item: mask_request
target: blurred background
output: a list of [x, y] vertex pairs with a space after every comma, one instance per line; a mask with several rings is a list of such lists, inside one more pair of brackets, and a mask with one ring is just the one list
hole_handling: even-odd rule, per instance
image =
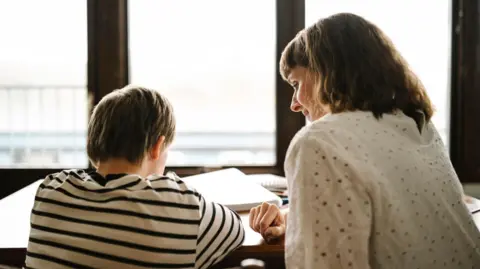
[[[178, 122], [178, 133], [168, 161], [168, 166], [274, 166], [277, 162], [277, 127], [276, 100], [277, 32], [276, 0], [130, 0], [127, 6], [129, 82], [159, 90], [173, 102]], [[88, 165], [85, 147], [87, 122], [90, 109], [87, 84], [88, 40], [87, 0], [0, 0], [0, 168], [82, 168]], [[449, 140], [450, 108], [451, 4], [448, 0], [398, 1], [364, 0], [304, 0], [304, 25], [310, 25], [320, 18], [339, 12], [353, 12], [374, 22], [388, 35], [424, 83], [437, 110], [433, 120], [447, 145]]]

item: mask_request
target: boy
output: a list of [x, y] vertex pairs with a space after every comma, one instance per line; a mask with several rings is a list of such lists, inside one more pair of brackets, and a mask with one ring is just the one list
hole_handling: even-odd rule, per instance
[[64, 267], [87, 268], [206, 268], [221, 260], [224, 256], [241, 245], [244, 238], [244, 230], [239, 216], [227, 208], [205, 200], [202, 195], [187, 186], [177, 177], [167, 177], [163, 176], [169, 147], [175, 136], [175, 120], [172, 108], [168, 100], [156, 91], [139, 87], [127, 86], [104, 97], [94, 109], [88, 127], [87, 151], [91, 162], [97, 168], [92, 171], [68, 170], [47, 176], [37, 192], [31, 218], [31, 229], [26, 261], [27, 268], [55, 268]]

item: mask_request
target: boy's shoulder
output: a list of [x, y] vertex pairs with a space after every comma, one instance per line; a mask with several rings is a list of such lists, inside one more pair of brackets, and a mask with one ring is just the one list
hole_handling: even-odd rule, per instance
[[93, 170], [71, 169], [61, 171], [47, 175], [40, 186], [41, 191], [52, 192], [50, 191], [58, 192], [57, 195], [67, 195], [69, 199], [75, 196], [82, 196], [91, 197], [98, 193], [103, 197], [117, 197], [114, 199], [119, 199], [124, 196], [142, 199], [169, 201], [174, 201], [191, 204], [201, 204], [201, 195], [195, 189], [190, 187], [179, 177], [173, 173], [168, 173], [166, 176], [162, 175], [151, 175], [145, 178], [138, 175], [130, 174], [117, 175], [113, 177], [104, 178], [98, 174]]
[[138, 175], [130, 174], [119, 174], [114, 177], [108, 177], [114, 175], [108, 175], [102, 180], [96, 177], [95, 171], [75, 170], [66, 170], [51, 174], [46, 177], [37, 190], [37, 200], [41, 200], [50, 201], [56, 204], [60, 203], [68, 207], [90, 211], [95, 207], [97, 212], [102, 212], [106, 209], [111, 210], [123, 210], [136, 204], [141, 205], [133, 214], [139, 214], [144, 210], [147, 212], [156, 212], [156, 214], [177, 215], [181, 215], [192, 216], [195, 220], [199, 215], [199, 211], [202, 207], [202, 199], [199, 193], [195, 190], [187, 186], [181, 179], [177, 178], [158, 175], [152, 175], [145, 178]]
[[200, 200], [201, 196], [199, 192], [198, 192], [193, 188], [187, 185], [179, 176], [172, 172], [168, 172], [165, 176], [161, 175], [152, 175], [146, 178], [146, 181], [149, 187], [158, 192], [174, 193], [179, 194], [196, 197], [196, 199]]
[[77, 180], [86, 180], [86, 177], [88, 174], [85, 170], [81, 169], [67, 169], [69, 170], [64, 170], [50, 174], [47, 175], [43, 180], [43, 184], [47, 185], [53, 182], [62, 183], [71, 178], [73, 178]]

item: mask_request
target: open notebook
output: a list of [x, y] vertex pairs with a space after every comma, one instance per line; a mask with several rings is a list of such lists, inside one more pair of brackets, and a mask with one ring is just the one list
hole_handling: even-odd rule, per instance
[[196, 175], [182, 178], [185, 183], [198, 191], [207, 199], [224, 205], [235, 211], [247, 211], [256, 206], [266, 202], [278, 205], [280, 207], [282, 204], [282, 199], [260, 185], [248, 179], [247, 175], [235, 168], [230, 168]]

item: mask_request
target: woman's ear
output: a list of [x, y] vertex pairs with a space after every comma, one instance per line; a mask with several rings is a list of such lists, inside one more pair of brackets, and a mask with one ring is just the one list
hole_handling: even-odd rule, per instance
[[154, 160], [157, 160], [161, 156], [163, 151], [165, 148], [165, 136], [161, 136], [158, 140], [154, 145], [149, 153], [150, 158]]

